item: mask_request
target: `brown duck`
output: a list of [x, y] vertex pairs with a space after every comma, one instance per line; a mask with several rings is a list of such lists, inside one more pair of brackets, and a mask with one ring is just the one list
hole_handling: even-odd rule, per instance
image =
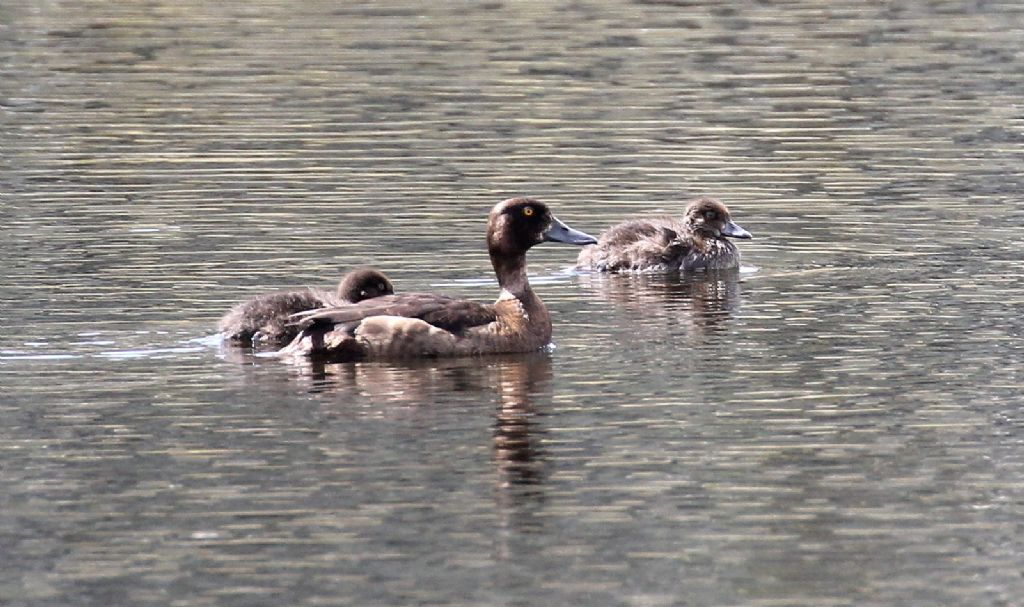
[[337, 361], [473, 355], [533, 351], [547, 345], [551, 340], [552, 327], [548, 311], [528, 282], [525, 265], [525, 254], [531, 247], [546, 240], [585, 246], [597, 240], [560, 222], [541, 201], [529, 198], [512, 198], [497, 204], [490, 213], [487, 230], [488, 251], [501, 291], [495, 304], [485, 304], [433, 294], [417, 293], [384, 296], [354, 304], [332, 307], [300, 315], [302, 331], [280, 354], [285, 355], [305, 355]]
[[299, 332], [299, 327], [292, 322], [291, 315], [305, 311], [360, 301], [394, 293], [392, 282], [381, 272], [373, 268], [360, 268], [347, 273], [340, 282], [335, 293], [315, 288], [279, 292], [261, 295], [236, 305], [220, 319], [219, 328], [225, 339], [246, 344], [284, 344], [293, 339]]
[[718, 270], [738, 268], [740, 255], [734, 244], [725, 237], [748, 239], [753, 235], [732, 221], [728, 208], [717, 199], [704, 197], [693, 201], [687, 207], [681, 219], [669, 216], [653, 216], [628, 220], [611, 227], [600, 236], [597, 245], [585, 247], [578, 256], [577, 268], [583, 270], [615, 272], [642, 271], [662, 272], [681, 271]]

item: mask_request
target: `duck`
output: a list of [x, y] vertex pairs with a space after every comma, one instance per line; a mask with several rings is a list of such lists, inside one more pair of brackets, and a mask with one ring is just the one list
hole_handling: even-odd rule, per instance
[[520, 197], [505, 200], [495, 205], [488, 215], [486, 239], [490, 259], [500, 290], [496, 302], [488, 304], [431, 293], [408, 293], [382, 296], [360, 302], [301, 313], [297, 317], [301, 330], [296, 338], [278, 353], [283, 357], [306, 357], [333, 362], [424, 358], [528, 352], [543, 348], [551, 342], [552, 324], [548, 310], [530, 286], [526, 271], [526, 252], [534, 246], [546, 241], [582, 246], [596, 243], [597, 239], [560, 221], [545, 204], [534, 198]]
[[656, 272], [720, 270], [735, 269], [739, 267], [740, 254], [735, 245], [726, 238], [750, 239], [753, 235], [732, 221], [730, 211], [720, 200], [709, 197], [700, 197], [688, 204], [681, 218], [666, 216], [653, 216], [630, 219], [613, 226], [601, 234], [596, 245], [585, 247], [578, 256], [576, 268], [580, 270], [607, 272]]
[[220, 320], [218, 327], [224, 338], [232, 342], [259, 345], [284, 345], [291, 341], [300, 330], [290, 319], [291, 315], [301, 312], [346, 303], [354, 303], [394, 293], [394, 288], [388, 277], [376, 268], [364, 267], [352, 270], [343, 277], [334, 293], [322, 289], [310, 288], [264, 294], [238, 304], [229, 310]]

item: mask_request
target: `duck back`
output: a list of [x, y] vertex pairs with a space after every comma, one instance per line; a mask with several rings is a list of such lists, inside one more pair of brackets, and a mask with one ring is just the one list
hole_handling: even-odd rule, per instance
[[293, 314], [306, 310], [323, 308], [330, 302], [337, 301], [334, 294], [318, 289], [308, 288], [294, 291], [284, 291], [261, 295], [236, 305], [221, 318], [218, 327], [226, 339], [235, 342], [281, 343], [293, 339], [299, 330], [291, 324], [289, 318]]
[[671, 271], [679, 268], [688, 252], [689, 247], [682, 224], [669, 216], [658, 216], [641, 219], [628, 220], [614, 226], [600, 236], [597, 244], [584, 247], [577, 259], [577, 266], [583, 269], [602, 271], [633, 271], [637, 270], [660, 271]]
[[308, 354], [340, 362], [368, 359], [397, 359], [477, 355], [498, 352], [527, 352], [536, 350], [547, 344], [551, 337], [551, 321], [546, 309], [541, 305], [530, 314], [526, 312], [524, 303], [518, 298], [501, 298], [491, 305], [426, 293], [413, 293], [378, 298], [357, 304], [336, 307], [302, 314], [302, 330], [298, 337], [283, 350], [282, 354]]

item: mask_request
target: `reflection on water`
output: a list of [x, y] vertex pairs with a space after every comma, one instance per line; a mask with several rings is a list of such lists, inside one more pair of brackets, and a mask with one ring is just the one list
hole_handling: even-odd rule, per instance
[[541, 443], [543, 431], [537, 419], [540, 413], [533, 404], [533, 396], [540, 390], [550, 390], [551, 368], [549, 355], [534, 355], [534, 360], [509, 366], [509, 377], [499, 384], [499, 409], [495, 419], [494, 436], [494, 455], [499, 471], [499, 487], [544, 485], [545, 480], [545, 453]]
[[741, 274], [739, 270], [720, 271], [676, 274], [586, 274], [581, 277], [580, 284], [608, 303], [624, 318], [641, 316], [665, 318], [686, 327], [686, 334], [696, 342], [726, 330], [723, 324], [729, 320], [740, 307], [740, 280]]
[[[302, 386], [312, 394], [329, 395], [344, 402], [357, 398], [376, 402], [375, 411], [386, 416], [400, 406], [417, 407], [428, 406], [453, 393], [494, 396], [496, 407], [493, 433], [494, 457], [498, 470], [498, 486], [504, 488], [516, 485], [541, 485], [544, 479], [544, 461], [536, 417], [541, 415], [532, 402], [539, 395], [550, 399], [552, 373], [551, 354], [545, 350], [537, 353], [382, 362], [332, 363], [309, 359], [292, 359], [279, 363], [288, 369], [295, 386]], [[228, 359], [240, 364], [271, 364], [275, 361], [246, 348], [228, 347], [221, 351]]]
[[543, 450], [539, 445], [536, 411], [532, 401], [539, 392], [550, 397], [551, 361], [549, 352], [538, 352], [533, 354], [402, 361], [398, 362], [326, 363], [314, 360], [292, 361], [291, 368], [295, 370], [297, 382], [315, 393], [353, 393], [376, 402], [420, 406], [454, 392], [495, 394], [497, 403], [494, 426], [494, 456], [499, 472], [498, 486], [507, 488], [512, 485], [537, 485], [543, 482]]
[[[120, 1], [47, 2], [0, 2], [0, 414], [0, 604], [25, 605], [865, 605], [1015, 605], [1023, 594], [1024, 417], [1020, 409], [1024, 290], [1023, 132], [1024, 7], [1012, 2], [927, 3], [650, 1], [423, 3]], [[537, 195], [571, 224], [593, 234], [638, 213], [681, 213], [684, 201], [701, 194], [721, 197], [758, 239], [741, 244], [754, 273], [666, 276], [573, 274], [574, 252], [538, 245], [529, 254], [532, 283], [553, 314], [554, 350], [532, 356], [429, 361], [419, 364], [290, 365], [207, 339], [228, 306], [253, 294], [331, 282], [341, 269], [372, 263], [392, 277], [399, 292], [436, 291], [487, 302], [496, 295], [482, 235], [488, 209], [510, 195]]]

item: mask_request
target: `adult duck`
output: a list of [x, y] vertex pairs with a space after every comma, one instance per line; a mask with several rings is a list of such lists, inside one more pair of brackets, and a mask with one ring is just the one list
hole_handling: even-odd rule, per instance
[[702, 196], [688, 205], [682, 217], [660, 216], [643, 217], [624, 221], [602, 233], [596, 245], [583, 248], [577, 259], [577, 268], [583, 270], [615, 272], [642, 271], [656, 272], [718, 270], [739, 268], [740, 253], [726, 237], [746, 239], [753, 238], [750, 233], [732, 221], [728, 208], [719, 200]]
[[487, 229], [487, 244], [490, 257], [501, 291], [495, 303], [485, 304], [428, 293], [414, 293], [384, 296], [349, 305], [338, 306], [301, 315], [301, 332], [280, 354], [285, 355], [305, 355], [337, 361], [372, 359], [394, 359], [524, 352], [536, 350], [550, 343], [552, 328], [549, 312], [528, 283], [525, 261], [526, 251], [545, 240], [583, 246], [596, 243], [596, 239], [559, 221], [544, 203], [531, 198], [512, 198], [498, 204], [490, 211]]
[[393, 285], [385, 274], [374, 268], [359, 268], [348, 273], [340, 281], [335, 293], [315, 288], [278, 292], [261, 295], [237, 304], [221, 318], [218, 327], [224, 338], [233, 342], [258, 345], [282, 345], [292, 340], [299, 333], [299, 328], [292, 321], [291, 316], [299, 312], [347, 303], [353, 303], [394, 293]]

